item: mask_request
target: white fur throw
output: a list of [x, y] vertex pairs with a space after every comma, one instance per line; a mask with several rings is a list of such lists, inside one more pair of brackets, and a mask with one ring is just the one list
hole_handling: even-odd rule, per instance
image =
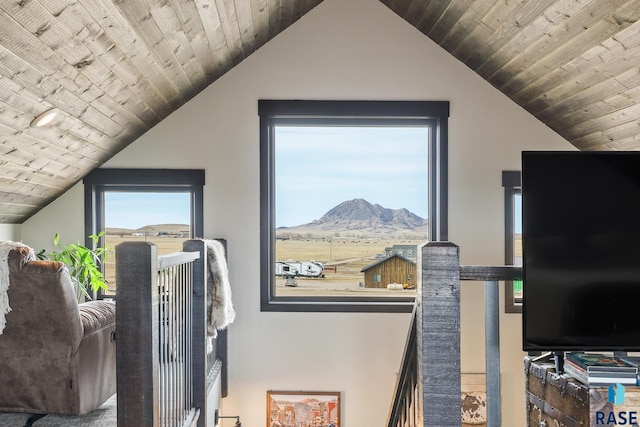
[[6, 324], [6, 316], [11, 310], [8, 298], [8, 291], [10, 283], [8, 260], [9, 252], [14, 249], [24, 247], [29, 249], [28, 255], [25, 257], [24, 262], [27, 262], [35, 258], [33, 249], [19, 242], [7, 241], [0, 241], [0, 335], [2, 334]]
[[226, 259], [224, 246], [219, 241], [213, 240], [205, 240], [207, 252], [208, 262], [207, 297], [207, 312], [208, 316], [207, 333], [210, 337], [217, 337], [217, 330], [225, 329], [228, 325], [232, 323], [235, 317], [235, 312], [232, 303], [228, 268]]

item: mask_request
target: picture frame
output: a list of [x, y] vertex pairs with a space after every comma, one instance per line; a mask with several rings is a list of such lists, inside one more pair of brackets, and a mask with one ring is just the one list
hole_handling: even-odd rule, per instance
[[278, 391], [268, 390], [266, 400], [267, 408], [266, 427], [341, 427], [341, 393], [336, 391]]
[[462, 412], [462, 427], [487, 427], [487, 421], [486, 380], [486, 374], [482, 373], [462, 373], [461, 378], [461, 398], [462, 402], [461, 406]]

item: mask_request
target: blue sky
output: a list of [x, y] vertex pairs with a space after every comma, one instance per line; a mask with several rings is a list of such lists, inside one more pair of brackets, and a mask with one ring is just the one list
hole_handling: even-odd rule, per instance
[[[374, 204], [393, 209], [406, 208], [423, 218], [427, 218], [427, 129], [414, 127], [292, 127], [276, 126], [276, 182], [276, 226], [294, 226], [311, 222], [342, 202], [356, 198], [362, 198]], [[148, 225], [171, 223], [189, 224], [189, 193], [145, 193], [107, 192], [105, 198], [105, 219], [107, 227], [136, 229]]]
[[124, 228], [137, 229], [146, 225], [165, 224], [190, 224], [190, 193], [146, 193], [112, 192], [105, 192], [105, 219], [106, 227], [113, 228]]
[[406, 208], [423, 218], [427, 218], [427, 129], [414, 127], [293, 127], [277, 126], [275, 155], [276, 227], [301, 225], [320, 218], [323, 214], [343, 201], [360, 198], [390, 209]]
[[514, 199], [514, 229], [515, 233], [522, 234], [522, 195], [516, 195]]

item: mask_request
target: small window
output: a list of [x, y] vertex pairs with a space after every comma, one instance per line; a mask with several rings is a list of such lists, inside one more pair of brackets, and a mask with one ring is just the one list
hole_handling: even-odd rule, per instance
[[[521, 175], [520, 171], [503, 171], [502, 178], [504, 190], [505, 208], [505, 265], [522, 266], [522, 204], [521, 181]], [[523, 280], [515, 280], [513, 281], [505, 281], [505, 312], [510, 313], [522, 313], [522, 302]]]
[[[204, 179], [204, 170], [168, 170], [96, 169], [84, 179], [85, 189], [85, 236], [105, 232], [99, 244], [111, 249], [124, 241], [150, 241], [157, 245], [159, 254], [163, 254], [181, 251], [183, 241], [191, 238], [203, 236], [203, 223], [202, 202]], [[117, 289], [114, 252], [102, 263], [102, 269], [108, 285], [108, 292], [98, 297], [113, 297]], [[86, 245], [92, 244], [88, 238]]]
[[373, 275], [373, 279], [374, 283], [380, 283], [382, 280], [381, 275], [380, 273], [376, 273]]

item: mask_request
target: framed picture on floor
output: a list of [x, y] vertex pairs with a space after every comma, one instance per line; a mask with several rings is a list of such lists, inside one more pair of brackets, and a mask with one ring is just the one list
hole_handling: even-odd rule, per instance
[[267, 408], [266, 427], [341, 427], [341, 405], [340, 392], [306, 391], [267, 391]]

